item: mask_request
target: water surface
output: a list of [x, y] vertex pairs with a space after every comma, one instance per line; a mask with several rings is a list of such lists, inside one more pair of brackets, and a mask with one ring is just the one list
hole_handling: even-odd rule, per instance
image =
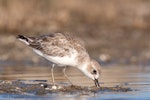
[[[114, 66], [110, 66], [102, 67], [102, 74], [100, 80], [101, 86], [104, 87], [115, 87], [119, 86], [127, 88], [131, 88], [132, 91], [125, 92], [109, 91], [99, 91], [95, 93], [91, 92], [74, 92], [62, 93], [64, 92], [56, 93], [50, 93], [46, 95], [38, 95], [23, 93], [25, 94], [1, 94], [0, 97], [2, 99], [8, 99], [13, 98], [16, 100], [27, 100], [25, 99], [32, 100], [37, 99], [50, 100], [48, 99], [57, 100], [62, 99], [67, 100], [71, 100], [75, 99], [82, 100], [100, 100], [98, 99], [105, 100], [149, 100], [150, 96], [150, 79], [149, 81], [150, 75], [150, 68], [149, 66], [145, 67], [135, 66], [121, 66], [115, 65], [117, 66], [112, 65]], [[13, 67], [5, 66], [7, 67], [2, 67], [1, 75], [0, 76], [1, 80], [22, 80], [28, 83], [32, 83], [33, 81], [31, 80], [47, 80], [46, 83], [51, 83], [50, 67], [34, 66], [23, 66]], [[92, 81], [87, 78], [79, 71], [73, 68], [69, 68], [68, 67], [67, 72], [68, 75], [75, 85], [82, 86], [92, 86], [94, 85], [93, 81]], [[65, 79], [61, 70], [63, 69], [59, 68], [55, 68], [55, 79], [58, 85], [69, 85], [69, 84], [66, 79]]]

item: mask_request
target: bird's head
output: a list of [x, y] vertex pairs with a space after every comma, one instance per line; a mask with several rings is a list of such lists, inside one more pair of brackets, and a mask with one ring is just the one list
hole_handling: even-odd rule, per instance
[[100, 88], [100, 86], [98, 80], [100, 76], [101, 72], [100, 66], [98, 62], [94, 60], [90, 60], [92, 61], [88, 62], [88, 64], [85, 64], [83, 69], [81, 71], [88, 77], [93, 80], [96, 86], [96, 87]]

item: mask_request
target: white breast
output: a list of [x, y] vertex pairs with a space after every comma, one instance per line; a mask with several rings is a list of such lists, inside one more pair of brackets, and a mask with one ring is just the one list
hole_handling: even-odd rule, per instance
[[58, 65], [59, 66], [76, 66], [77, 64], [77, 60], [76, 59], [77, 55], [77, 51], [72, 52], [70, 57], [68, 54], [68, 56], [58, 57], [60, 56], [53, 57], [55, 56], [50, 56], [46, 54], [44, 54], [40, 51], [35, 49], [32, 50], [37, 53], [39, 55], [45, 58], [51, 62], [52, 62]]

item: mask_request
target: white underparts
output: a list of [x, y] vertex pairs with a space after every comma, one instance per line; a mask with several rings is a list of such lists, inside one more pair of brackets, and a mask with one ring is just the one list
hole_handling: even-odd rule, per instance
[[76, 58], [77, 54], [75, 51], [74, 54], [71, 54], [71, 56], [67, 56], [61, 57], [57, 56], [53, 57], [55, 56], [50, 56], [46, 54], [44, 54], [40, 51], [35, 49], [32, 50], [35, 52], [39, 55], [45, 58], [51, 62], [52, 62], [58, 65], [59, 66], [76, 66], [77, 64]]
[[29, 44], [26, 40], [18, 38], [20, 39], [17, 40], [19, 40], [25, 43], [25, 44], [29, 45]]

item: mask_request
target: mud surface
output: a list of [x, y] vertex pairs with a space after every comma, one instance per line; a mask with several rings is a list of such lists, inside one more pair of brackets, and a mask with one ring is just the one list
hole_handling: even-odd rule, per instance
[[[76, 0], [72, 1], [64, 0], [60, 4], [60, 0], [33, 0], [27, 1], [11, 0], [1, 0], [0, 3], [0, 99], [4, 99], [27, 100], [25, 99], [34, 100], [47, 100], [51, 99], [62, 100], [73, 100], [77, 99], [86, 100], [84, 99], [93, 100], [100, 100], [98, 99], [107, 100], [149, 100], [150, 96], [150, 43], [150, 19], [150, 0], [125, 0], [120, 2], [119, 0], [111, 1], [101, 0], [97, 1], [87, 0]], [[93, 82], [85, 77], [84, 75], [77, 70], [70, 68], [67, 69], [67, 74], [73, 82], [75, 86], [71, 86], [63, 76], [61, 69], [55, 67], [55, 80], [57, 84], [57, 90], [52, 89], [51, 82], [50, 63], [46, 60], [38, 56], [29, 48], [27, 46], [16, 39], [16, 34], [22, 34], [30, 36], [34, 36], [52, 33], [53, 32], [67, 32], [72, 34], [83, 40], [88, 51], [91, 57], [96, 59], [102, 66], [102, 74], [99, 81], [101, 85], [100, 89], [93, 87]], [[41, 80], [40, 82], [36, 80]]]
[[59, 89], [54, 89], [53, 90], [52, 85], [50, 85], [45, 83], [33, 84], [30, 83], [30, 84], [25, 83], [20, 80], [15, 80], [17, 81], [0, 81], [0, 93], [2, 94], [6, 93], [17, 94], [29, 94], [40, 95], [44, 95], [54, 93], [74, 93], [87, 94], [91, 93], [106, 92], [127, 92], [132, 90], [129, 88], [124, 88], [119, 86], [115, 87], [103, 87], [99, 88], [95, 87], [90, 87], [74, 86], [55, 86]]
[[[90, 80], [84, 76], [81, 72], [77, 70], [72, 68], [68, 68], [66, 71], [67, 74], [75, 86], [71, 86], [68, 82], [64, 77], [62, 72], [60, 68], [56, 68], [54, 69], [54, 73], [56, 85], [56, 89], [51, 85], [52, 83], [50, 69], [49, 67], [35, 66], [14, 66], [16, 67], [10, 66], [4, 66], [6, 67], [2, 67], [0, 73], [1, 73], [0, 78], [0, 98], [3, 99], [10, 99], [20, 100], [20, 99], [24, 100], [28, 99], [31, 100], [38, 99], [49, 100], [50, 98], [54, 100], [58, 100], [62, 99], [67, 100], [77, 99], [81, 100], [84, 98], [85, 100], [87, 99], [98, 100], [96, 99], [109, 100], [123, 99], [132, 100], [136, 100], [140, 98], [140, 100], [142, 99], [149, 100], [150, 96], [149, 97], [150, 89], [150, 80], [149, 82], [150, 74], [150, 67], [130, 66], [112, 66], [102, 67], [103, 72], [101, 76], [99, 81], [101, 86], [101, 88], [99, 89], [95, 87], [93, 81]], [[83, 81], [78, 81], [81, 80]]]

